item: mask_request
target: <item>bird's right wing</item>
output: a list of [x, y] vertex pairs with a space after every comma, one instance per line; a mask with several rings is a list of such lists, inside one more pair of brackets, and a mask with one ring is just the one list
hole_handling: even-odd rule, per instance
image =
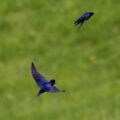
[[41, 86], [46, 83], [47, 83], [47, 80], [39, 73], [34, 64], [33, 62], [31, 66], [32, 75], [38, 85]]
[[50, 92], [60, 92], [61, 90], [54, 86], [52, 86], [50, 90]]

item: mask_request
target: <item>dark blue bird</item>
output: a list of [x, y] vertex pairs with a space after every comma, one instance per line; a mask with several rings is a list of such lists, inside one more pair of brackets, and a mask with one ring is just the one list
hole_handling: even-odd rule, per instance
[[37, 95], [38, 96], [43, 93], [46, 92], [54, 92], [52, 93], [57, 92], [66, 92], [63, 90], [61, 90], [54, 86], [55, 82], [55, 80], [53, 79], [49, 81], [46, 80], [37, 70], [33, 62], [31, 66], [32, 75], [36, 82], [40, 88], [40, 89]]
[[76, 25], [78, 25], [82, 26], [85, 21], [89, 19], [93, 14], [94, 16], [94, 13], [92, 12], [87, 12], [85, 13], [73, 23]]

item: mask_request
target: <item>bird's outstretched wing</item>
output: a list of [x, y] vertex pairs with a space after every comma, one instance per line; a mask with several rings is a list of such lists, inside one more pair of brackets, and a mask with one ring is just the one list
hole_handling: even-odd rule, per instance
[[85, 21], [84, 16], [82, 16], [78, 18], [74, 23], [76, 25], [81, 24]]
[[46, 83], [47, 83], [47, 80], [39, 73], [34, 64], [33, 62], [31, 66], [32, 75], [38, 85], [41, 86]]
[[52, 86], [50, 90], [50, 92], [60, 92], [61, 90], [54, 86]]

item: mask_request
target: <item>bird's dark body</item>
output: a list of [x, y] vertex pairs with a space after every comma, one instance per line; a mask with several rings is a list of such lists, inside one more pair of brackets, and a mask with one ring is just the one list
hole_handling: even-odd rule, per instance
[[46, 92], [60, 92], [61, 90], [61, 92], [63, 91], [54, 86], [55, 82], [55, 80], [53, 79], [49, 81], [46, 80], [37, 70], [34, 64], [32, 62], [31, 69], [32, 71], [32, 75], [36, 82], [40, 88], [40, 90], [37, 95], [38, 96], [43, 93]]
[[87, 12], [85, 13], [73, 23], [76, 25], [80, 25], [80, 26], [93, 15], [95, 14], [92, 12]]
[[48, 84], [50, 83], [46, 84], [44, 84], [41, 88], [37, 95], [38, 97], [41, 93], [48, 92], [49, 92], [51, 88], [52, 87]]

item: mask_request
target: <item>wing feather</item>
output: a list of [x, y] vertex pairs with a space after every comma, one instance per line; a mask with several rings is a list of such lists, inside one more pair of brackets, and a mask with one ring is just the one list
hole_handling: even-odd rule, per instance
[[38, 85], [41, 86], [46, 83], [47, 83], [47, 80], [39, 73], [34, 64], [33, 62], [31, 66], [32, 75]]
[[54, 86], [52, 86], [50, 90], [50, 92], [60, 92], [61, 90]]

